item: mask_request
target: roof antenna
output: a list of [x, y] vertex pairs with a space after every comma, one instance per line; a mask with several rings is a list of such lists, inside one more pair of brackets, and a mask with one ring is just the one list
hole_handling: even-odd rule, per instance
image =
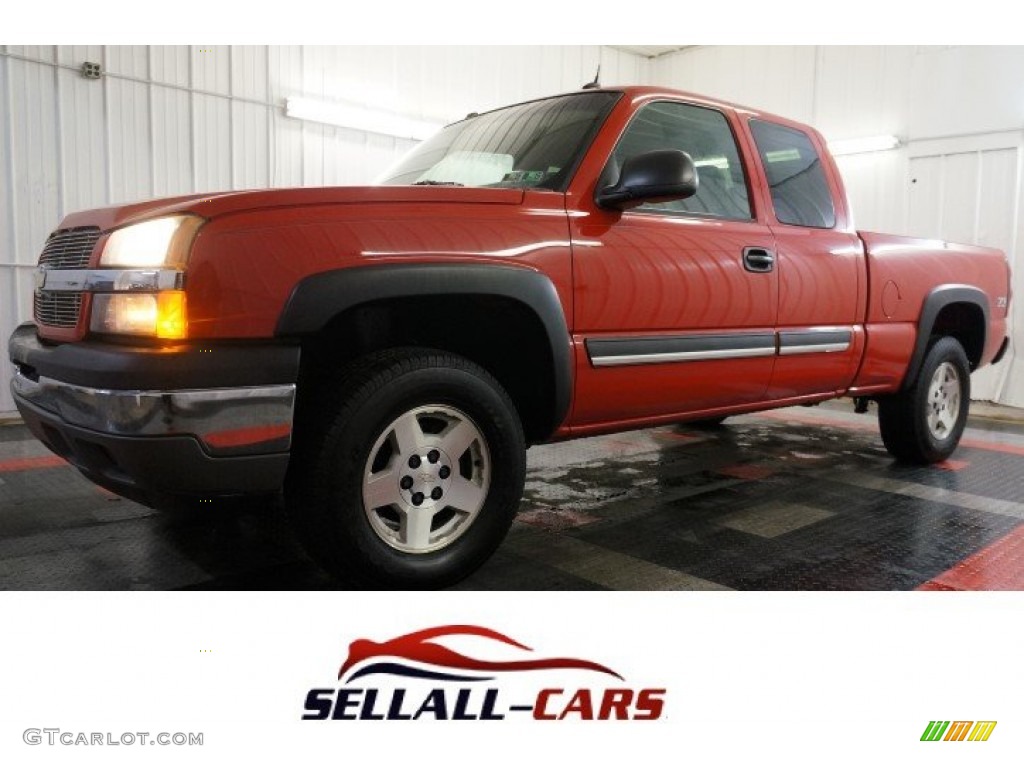
[[588, 89], [597, 89], [601, 87], [599, 82], [601, 66], [599, 62], [593, 81], [586, 84], [581, 87], [585, 90]]

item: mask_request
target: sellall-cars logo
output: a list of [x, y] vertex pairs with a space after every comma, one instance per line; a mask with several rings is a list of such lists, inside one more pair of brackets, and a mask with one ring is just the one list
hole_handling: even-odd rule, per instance
[[[529, 647], [490, 628], [468, 625], [453, 625], [425, 629], [381, 642], [365, 639], [354, 640], [338, 673], [339, 686], [308, 690], [302, 720], [382, 720], [393, 721], [434, 720], [490, 721], [529, 716], [536, 720], [659, 720], [663, 714], [666, 688], [631, 687], [617, 671], [595, 661], [565, 656], [540, 656]], [[489, 646], [502, 659], [486, 659], [451, 647], [468, 644]]]

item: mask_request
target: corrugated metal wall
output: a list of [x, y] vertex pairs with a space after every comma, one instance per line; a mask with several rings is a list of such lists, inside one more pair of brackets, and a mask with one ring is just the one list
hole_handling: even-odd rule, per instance
[[974, 376], [974, 396], [1024, 408], [1024, 78], [1024, 47], [915, 46], [801, 47], [720, 46], [687, 49], [654, 60], [652, 78], [657, 84], [705, 93], [812, 123], [832, 140], [892, 134], [905, 141], [899, 150], [838, 158], [860, 229], [974, 242], [1001, 248], [1009, 253], [1015, 270], [1012, 337], [1017, 347], [1002, 364]]
[[[283, 116], [284, 98], [299, 95], [362, 102], [442, 123], [501, 104], [573, 89], [591, 80], [600, 62], [603, 82], [647, 82], [650, 64], [646, 58], [597, 46], [422, 47], [205, 46], [4, 46], [0, 51], [0, 338], [4, 342], [17, 323], [31, 315], [31, 273], [44, 240], [66, 212], [113, 203], [182, 193], [274, 186], [359, 184], [368, 182], [413, 145], [411, 141], [297, 121]], [[11, 371], [5, 354], [0, 355], [0, 414], [13, 409], [6, 384]], [[106, 75], [101, 80], [85, 80], [78, 71], [84, 61], [100, 62]]]

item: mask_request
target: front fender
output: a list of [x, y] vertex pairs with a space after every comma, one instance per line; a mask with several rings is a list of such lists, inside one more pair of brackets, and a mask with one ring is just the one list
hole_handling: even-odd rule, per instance
[[295, 286], [279, 318], [275, 334], [280, 337], [299, 337], [317, 333], [339, 314], [359, 306], [379, 301], [439, 295], [497, 297], [514, 300], [524, 305], [536, 315], [544, 329], [553, 367], [555, 424], [561, 423], [568, 413], [572, 394], [572, 366], [571, 341], [563, 307], [553, 282], [542, 272], [520, 267], [473, 264], [389, 264], [346, 268], [316, 274], [306, 277]]

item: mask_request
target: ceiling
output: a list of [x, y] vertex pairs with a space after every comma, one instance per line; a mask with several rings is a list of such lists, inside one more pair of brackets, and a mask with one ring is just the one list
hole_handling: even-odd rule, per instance
[[622, 51], [646, 57], [653, 58], [684, 49], [693, 46], [679, 45], [670, 45], [668, 46], [609, 46], [612, 48]]

